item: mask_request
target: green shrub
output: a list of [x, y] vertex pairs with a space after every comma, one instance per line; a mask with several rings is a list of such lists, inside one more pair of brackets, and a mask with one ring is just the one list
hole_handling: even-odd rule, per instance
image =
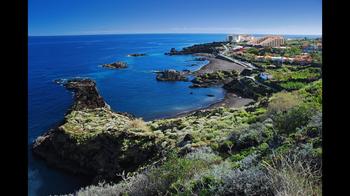
[[306, 125], [309, 121], [313, 113], [315, 112], [313, 108], [311, 108], [304, 106], [299, 106], [290, 109], [289, 111], [279, 113], [273, 116], [274, 124], [277, 130], [282, 133], [286, 133], [288, 134], [297, 131], [297, 128], [299, 128]]
[[300, 104], [301, 102], [301, 97], [294, 93], [284, 92], [280, 92], [278, 93], [277, 93], [272, 96], [270, 101], [268, 105], [268, 112], [271, 113], [284, 112]]

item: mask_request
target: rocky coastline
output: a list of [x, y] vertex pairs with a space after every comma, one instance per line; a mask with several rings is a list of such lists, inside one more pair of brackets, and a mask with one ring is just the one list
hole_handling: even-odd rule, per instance
[[189, 71], [178, 71], [171, 69], [170, 70], [160, 71], [157, 72], [156, 80], [157, 79], [159, 81], [188, 81], [187, 75], [189, 74]]
[[124, 113], [112, 112], [98, 92], [95, 82], [89, 79], [73, 79], [66, 81], [63, 85], [74, 93], [74, 102], [62, 123], [36, 139], [33, 144], [32, 150], [35, 156], [45, 160], [50, 165], [77, 174], [85, 175], [93, 180], [91, 182], [98, 182], [102, 180], [120, 180], [116, 174], [126, 171], [129, 172], [133, 171], [157, 157], [162, 151], [154, 135], [147, 134], [147, 130], [132, 126], [136, 119], [132, 115]]
[[223, 44], [227, 42], [211, 42], [213, 43], [198, 44], [188, 47], [186, 47], [179, 51], [174, 48], [170, 48], [172, 49], [168, 52], [164, 54], [166, 55], [185, 55], [199, 53], [203, 53], [216, 54], [218, 51], [217, 47], [221, 47], [222, 45]]
[[[86, 175], [94, 182], [120, 180], [117, 174], [123, 172], [132, 172], [158, 159], [164, 152], [173, 147], [178, 146], [183, 150], [189, 146], [178, 145], [179, 142], [190, 142], [186, 138], [190, 138], [190, 135], [183, 138], [181, 134], [174, 137], [170, 132], [168, 137], [164, 137], [165, 133], [150, 131], [150, 126], [143, 123], [130, 114], [111, 111], [109, 106], [100, 95], [93, 80], [86, 78], [75, 78], [59, 81], [63, 86], [74, 93], [74, 102], [60, 125], [51, 129], [46, 133], [39, 137], [34, 141], [32, 150], [34, 155], [47, 161], [50, 165], [78, 174]], [[221, 63], [222, 60], [213, 58], [212, 54], [202, 53], [195, 53], [200, 60], [209, 59], [209, 64], [204, 66], [194, 73], [195, 78], [192, 82], [195, 87], [207, 87], [215, 85], [222, 85], [227, 91], [224, 99], [205, 108], [180, 114], [176, 117], [200, 114], [200, 110], [212, 109], [220, 107], [233, 108], [242, 107], [254, 102], [255, 94], [251, 92], [245, 95], [246, 87], [246, 83], [240, 82], [239, 73], [244, 69], [231, 62]], [[194, 74], [189, 71], [166, 70], [157, 72], [157, 80], [162, 81], [188, 81], [187, 75]], [[196, 45], [195, 49], [183, 50], [189, 53], [196, 51], [209, 52]], [[113, 67], [124, 67], [125, 63], [118, 63], [108, 64]], [[236, 92], [246, 96], [246, 98], [240, 97]], [[151, 122], [152, 125], [158, 121]]]
[[207, 73], [200, 75], [196, 76], [191, 82], [194, 83], [189, 87], [192, 88], [203, 88], [220, 85], [228, 83], [235, 78], [239, 76], [238, 75], [237, 71], [233, 70], [231, 71], [218, 71], [211, 73]]

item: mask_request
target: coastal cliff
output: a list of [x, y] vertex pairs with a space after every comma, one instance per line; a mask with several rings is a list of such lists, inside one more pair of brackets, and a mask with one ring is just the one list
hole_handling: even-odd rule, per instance
[[[156, 195], [170, 193], [177, 194], [194, 193], [199, 194], [204, 191], [209, 194], [229, 195], [248, 193], [254, 195], [271, 195], [275, 185], [281, 181], [273, 181], [276, 175], [280, 175], [286, 168], [279, 168], [271, 167], [267, 171], [261, 163], [270, 163], [278, 158], [283, 161], [290, 161], [286, 158], [292, 153], [296, 156], [289, 164], [300, 163], [310, 165], [310, 170], [318, 172], [320, 168], [322, 138], [321, 135], [322, 127], [320, 123], [322, 98], [321, 81], [314, 82], [302, 89], [291, 93], [287, 92], [275, 94], [272, 98], [249, 106], [236, 109], [222, 107], [196, 111], [185, 116], [168, 119], [162, 119], [146, 122], [128, 115], [111, 111], [98, 92], [94, 82], [89, 79], [76, 79], [65, 82], [64, 86], [74, 92], [74, 103], [72, 108], [65, 117], [64, 122], [43, 135], [37, 138], [33, 146], [34, 154], [44, 159], [51, 165], [74, 173], [87, 175], [92, 178], [95, 183], [104, 181], [113, 182], [112, 184], [96, 184], [82, 189], [73, 195]], [[246, 186], [247, 183], [253, 183], [253, 186]], [[289, 165], [294, 168], [299, 165]], [[300, 101], [295, 100], [296, 95]]]
[[117, 178], [116, 174], [125, 171], [132, 171], [156, 157], [161, 153], [160, 145], [158, 145], [154, 134], [149, 134], [149, 130], [142, 124], [138, 124], [139, 120], [128, 114], [122, 113], [112, 112], [109, 107], [98, 93], [95, 82], [89, 79], [73, 79], [65, 82], [64, 86], [68, 89], [74, 92], [74, 102], [61, 125], [50, 130], [46, 133], [36, 139], [33, 145], [33, 151], [35, 155], [44, 159], [51, 165], [74, 173], [86, 175], [94, 179], [95, 183], [100, 180], [111, 180]]

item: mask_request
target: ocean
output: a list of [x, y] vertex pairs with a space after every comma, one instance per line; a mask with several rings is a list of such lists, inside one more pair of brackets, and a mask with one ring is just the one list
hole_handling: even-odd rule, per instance
[[[53, 80], [77, 77], [88, 77], [95, 80], [100, 93], [113, 110], [123, 112], [128, 112], [146, 120], [173, 116], [179, 113], [205, 107], [224, 98], [224, 91], [220, 87], [195, 89], [187, 88], [192, 84], [188, 82], [160, 82], [156, 80], [154, 71], [167, 69], [184, 70], [195, 70], [209, 62], [203, 61], [195, 61], [195, 57], [191, 55], [175, 56], [167, 56], [163, 54], [173, 48], [180, 49], [194, 44], [226, 40], [226, 34], [134, 34], [132, 35], [97, 35], [75, 36], [29, 36], [28, 41], [28, 103], [29, 107], [28, 122], [28, 149], [29, 157], [28, 174], [29, 180], [28, 185], [29, 195], [34, 196], [71, 193], [88, 184], [86, 179], [50, 167], [41, 160], [33, 158], [30, 149], [34, 139], [59, 123], [63, 118], [72, 103], [72, 93], [53, 82]], [[104, 69], [100, 64], [111, 63], [116, 61], [124, 61], [128, 63], [128, 68], [120, 70]], [[138, 57], [127, 57], [132, 53], [146, 53], [146, 56]], [[215, 97], [210, 97], [206, 95], [211, 93]]]
[[[52, 80], [76, 77], [88, 77], [95, 80], [100, 93], [113, 110], [130, 113], [147, 120], [173, 116], [179, 113], [204, 107], [218, 101], [224, 97], [224, 91], [220, 88], [211, 88], [195, 89], [187, 88], [192, 84], [188, 82], [160, 82], [156, 80], [154, 71], [167, 69], [184, 70], [195, 70], [209, 62], [195, 61], [195, 57], [191, 55], [177, 56], [167, 56], [163, 54], [173, 48], [180, 49], [197, 43], [201, 43], [224, 40], [226, 35], [207, 35], [150, 34], [146, 35], [114, 35], [29, 37], [28, 48], [28, 71], [29, 131], [28, 143], [29, 148], [34, 139], [59, 123], [63, 118], [72, 103], [72, 93], [52, 81]], [[87, 184], [86, 180], [47, 166], [44, 161], [33, 158], [29, 149], [29, 166], [28, 170], [29, 182], [29, 192], [31, 196], [70, 193]], [[124, 61], [128, 63], [128, 68], [120, 70], [104, 69], [100, 64], [111, 63], [115, 61]], [[136, 57], [127, 57], [132, 53], [146, 53], [148, 56]], [[215, 97], [208, 97], [207, 94], [213, 94]]]

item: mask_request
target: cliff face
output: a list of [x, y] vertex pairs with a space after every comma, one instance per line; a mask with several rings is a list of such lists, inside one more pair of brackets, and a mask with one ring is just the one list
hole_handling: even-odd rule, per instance
[[94, 178], [96, 182], [101, 179], [106, 180], [112, 180], [116, 178], [116, 174], [124, 171], [134, 171], [139, 167], [157, 157], [161, 150], [154, 134], [151, 134], [146, 127], [137, 124], [132, 116], [121, 113], [116, 113], [112, 112], [99, 94], [96, 88], [95, 82], [89, 79], [74, 79], [66, 82], [64, 86], [74, 92], [74, 103], [70, 111], [65, 117], [64, 122], [59, 126], [52, 129], [48, 132], [36, 139], [33, 145], [33, 153], [38, 156], [44, 159], [53, 166], [67, 170], [74, 173], [83, 174], [88, 176]]
[[97, 91], [95, 82], [89, 79], [73, 79], [68, 81], [63, 84], [67, 89], [73, 91], [74, 93], [74, 104], [71, 109], [74, 110], [90, 109], [108, 107], [108, 106], [104, 101]]

